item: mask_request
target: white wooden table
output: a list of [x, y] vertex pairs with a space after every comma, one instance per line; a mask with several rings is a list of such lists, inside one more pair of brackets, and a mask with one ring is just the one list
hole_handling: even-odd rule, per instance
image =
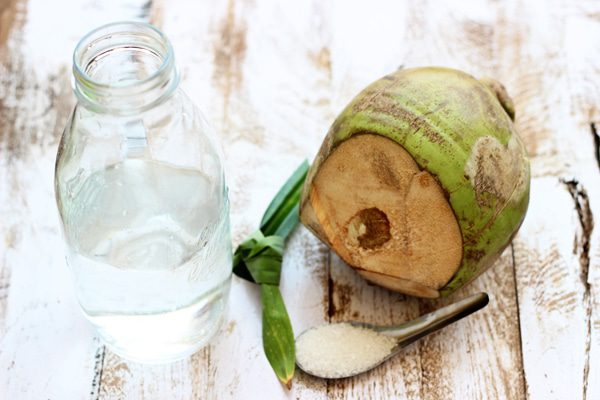
[[[186, 1], [0, 0], [0, 399], [384, 399], [600, 399], [600, 124], [600, 2], [559, 0], [389, 1], [316, 0], [287, 2], [272, 0]], [[478, 76], [492, 76], [504, 82], [516, 103], [516, 124], [530, 152], [533, 178], [529, 212], [520, 232], [493, 269], [448, 299], [430, 301], [408, 298], [366, 284], [303, 228], [297, 230], [290, 241], [284, 261], [282, 291], [296, 332], [323, 322], [351, 319], [396, 324], [478, 291], [488, 291], [492, 300], [485, 310], [411, 346], [403, 355], [356, 379], [323, 381], [298, 373], [289, 392], [278, 383], [263, 354], [260, 336], [260, 313], [257, 287], [234, 278], [228, 320], [219, 340], [190, 359], [165, 366], [144, 366], [124, 361], [104, 348], [79, 312], [64, 258], [53, 194], [53, 165], [58, 140], [74, 101], [70, 86], [71, 52], [80, 36], [104, 22], [136, 18], [150, 21], [162, 28], [173, 41], [185, 88], [218, 131], [223, 144], [231, 193], [233, 237], [236, 244], [257, 226], [264, 207], [288, 175], [305, 157], [312, 158], [335, 115], [367, 83], [399, 67], [435, 64], [459, 68]]]

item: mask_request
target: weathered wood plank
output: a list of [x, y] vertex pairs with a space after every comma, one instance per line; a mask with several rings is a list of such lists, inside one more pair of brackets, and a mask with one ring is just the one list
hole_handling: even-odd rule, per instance
[[[372, 81], [397, 68], [404, 62], [405, 47], [402, 40], [408, 19], [406, 7], [398, 2], [394, 4], [379, 2], [373, 5], [374, 9], [380, 9], [382, 19], [366, 17], [364, 8], [358, 3], [336, 2], [334, 6], [335, 13], [330, 21], [334, 34], [331, 45], [332, 107], [335, 113], [339, 112], [357, 92]], [[418, 315], [418, 304], [416, 300], [404, 301], [404, 297], [377, 287], [369, 286], [336, 256], [332, 254], [330, 266], [330, 301], [329, 316], [332, 321], [357, 320], [383, 324], [389, 324], [413, 318]], [[404, 357], [398, 357], [360, 377], [328, 382], [328, 394], [330, 398], [383, 398], [387, 396], [401, 398], [420, 398], [421, 380], [421, 368], [417, 347], [413, 346]]]
[[[207, 393], [214, 385], [214, 369], [210, 362], [210, 352], [207, 348], [188, 359], [165, 365], [145, 366], [124, 360], [105, 348], [100, 378], [98, 384], [98, 399], [132, 398], [146, 399], [173, 398], [171, 399], [207, 398]], [[167, 3], [161, 0], [148, 2], [144, 7], [145, 17], [160, 28], [165, 28], [175, 50], [175, 59], [178, 66], [182, 66], [181, 71], [183, 84], [187, 83], [188, 68], [195, 67], [192, 76], [204, 75], [211, 65], [209, 60], [198, 61], [198, 55], [205, 55], [208, 49], [196, 49], [198, 43], [206, 44], [206, 37], [210, 32], [210, 25], [213, 21], [214, 15], [219, 8], [217, 4], [179, 1]], [[180, 19], [193, 19], [196, 25], [195, 29], [190, 29], [190, 25], [179, 23]], [[168, 32], [169, 21], [173, 21], [174, 32]], [[206, 85], [197, 89], [201, 93], [207, 93]], [[199, 40], [197, 35], [203, 36], [204, 40]]]
[[575, 9], [566, 17], [565, 40], [568, 79], [571, 96], [573, 122], [572, 129], [562, 131], [577, 155], [576, 176], [587, 193], [587, 210], [584, 201], [582, 209], [577, 209], [580, 226], [578, 230], [580, 261], [582, 269], [582, 283], [586, 294], [588, 331], [586, 341], [587, 360], [584, 369], [585, 398], [590, 399], [600, 397], [600, 71], [598, 67], [598, 54], [597, 50], [600, 45], [600, 4], [596, 2], [584, 2], [575, 4]]
[[[65, 396], [78, 396], [89, 391], [92, 369], [93, 343], [81, 333], [89, 330], [73, 302], [70, 280], [65, 267], [55, 213], [46, 212], [53, 203], [52, 178], [53, 155], [48, 143], [55, 141], [58, 133], [51, 129], [67, 117], [51, 106], [54, 101], [64, 101], [64, 97], [56, 85], [68, 81], [47, 70], [42, 71], [43, 80], [38, 81], [34, 65], [27, 57], [25, 46], [35, 43], [29, 32], [27, 3], [23, 1], [3, 3], [0, 28], [0, 208], [2, 218], [0, 224], [0, 254], [3, 260], [0, 270], [2, 278], [2, 295], [0, 299], [0, 398], [18, 398], [24, 395], [41, 397], [46, 395]], [[56, 345], [65, 350], [61, 353], [55, 352]]]
[[[173, 42], [184, 88], [215, 127], [223, 146], [230, 191], [232, 232], [235, 245], [257, 227], [263, 211], [281, 184], [305, 157], [315, 151], [329, 122], [327, 55], [322, 50], [327, 39], [324, 26], [322, 6], [317, 2], [292, 5], [273, 1], [251, 3], [239, 1], [219, 2], [170, 1], [152, 4], [150, 14]], [[278, 382], [262, 351], [260, 308], [257, 287], [234, 277], [227, 322], [223, 332], [212, 345], [187, 360], [171, 365], [141, 369], [107, 352], [100, 385], [100, 398], [204, 398], [235, 399], [260, 395], [266, 398], [325, 398], [325, 384], [300, 373], [289, 393]], [[307, 231], [301, 229], [293, 235], [288, 245], [284, 262], [281, 288], [296, 333], [323, 320], [326, 313], [326, 251]], [[156, 380], [174, 384], [157, 387]]]
[[586, 349], [587, 321], [585, 308], [585, 292], [582, 283], [576, 239], [578, 220], [567, 186], [555, 177], [533, 179], [530, 212], [515, 243], [515, 255], [523, 347], [523, 359], [529, 397], [554, 399], [571, 398], [583, 398]]
[[[273, 0], [213, 2], [166, 0], [97, 3], [35, 0], [0, 0], [0, 398], [253, 398], [451, 398], [600, 398], [600, 159], [600, 73], [597, 50], [600, 45], [600, 7], [597, 2], [471, 0], [458, 7], [430, 1], [374, 2], [311, 1], [281, 4]], [[144, 366], [127, 362], [104, 349], [78, 311], [64, 259], [53, 198], [52, 171], [57, 141], [73, 103], [70, 86], [70, 55], [77, 40], [91, 28], [107, 21], [150, 17], [173, 40], [186, 91], [204, 111], [222, 140], [231, 192], [233, 233], [235, 244], [254, 229], [268, 201], [292, 169], [306, 156], [312, 157], [334, 116], [364, 85], [400, 66], [439, 64], [463, 69], [477, 76], [490, 75], [504, 82], [516, 102], [518, 127], [531, 154], [534, 180], [529, 214], [519, 235], [494, 268], [448, 300], [426, 301], [410, 299], [367, 284], [302, 228], [291, 237], [284, 263], [282, 289], [296, 332], [328, 320], [356, 319], [380, 323], [399, 323], [477, 291], [489, 291], [492, 300], [485, 310], [408, 348], [405, 353], [362, 377], [326, 382], [299, 373], [290, 393], [278, 384], [263, 354], [260, 339], [260, 310], [255, 286], [234, 279], [228, 322], [216, 342], [188, 360], [164, 366]]]
[[[213, 23], [217, 35], [212, 37], [212, 96], [200, 104], [212, 115], [223, 142], [231, 193], [233, 235], [235, 244], [257, 227], [260, 217], [270, 199], [289, 174], [320, 140], [320, 133], [328, 122], [319, 103], [326, 96], [320, 86], [328, 72], [306, 55], [319, 53], [324, 44], [317, 25], [321, 14], [318, 2], [291, 5], [273, 1], [252, 3], [232, 1]], [[238, 398], [246, 393], [260, 393], [266, 397], [278, 398], [286, 396], [304, 398], [322, 398], [324, 384], [308, 378], [296, 380], [291, 393], [286, 393], [274, 376], [263, 354], [260, 333], [260, 316], [256, 288], [235, 278], [232, 290], [230, 316], [238, 328], [227, 341], [212, 349], [217, 387], [211, 393], [218, 398]], [[325, 278], [317, 272], [324, 267], [325, 255], [317, 241], [301, 230], [290, 241], [284, 262], [281, 288], [295, 332], [323, 320]], [[233, 350], [243, 356], [241, 365], [233, 365], [228, 355]], [[224, 382], [233, 382], [229, 387], [222, 388]], [[310, 91], [304, 89], [309, 85], [317, 90]]]
[[[412, 346], [402, 355], [373, 371], [362, 376], [329, 384], [329, 395], [334, 398], [408, 398], [412, 399], [465, 398], [524, 398], [525, 389], [521, 366], [521, 355], [512, 256], [510, 248], [493, 268], [471, 285], [447, 299], [432, 302], [409, 299], [369, 285], [336, 260], [331, 267], [333, 286], [333, 320], [357, 319], [388, 324], [402, 322], [479, 291], [490, 293], [491, 301], [487, 309]], [[365, 18], [363, 7], [345, 5], [343, 17], [334, 19], [334, 42], [332, 48], [333, 92], [337, 94], [336, 108], [340, 108], [366, 84], [399, 66], [441, 65], [462, 69], [476, 76], [494, 76], [496, 71], [493, 42], [497, 6], [485, 1], [472, 1], [460, 8], [433, 2], [410, 2], [406, 4], [377, 2], [373, 6], [383, 18]]]
[[497, 38], [498, 58], [501, 62], [500, 75], [512, 87], [517, 113], [517, 125], [524, 138], [531, 156], [533, 180], [529, 214], [514, 244], [524, 364], [528, 398], [569, 399], [597, 398], [600, 394], [592, 382], [598, 380], [598, 363], [591, 357], [598, 352], [598, 329], [594, 323], [598, 318], [598, 281], [593, 271], [598, 269], [598, 235], [592, 231], [593, 214], [598, 215], [599, 177], [590, 122], [596, 106], [590, 100], [598, 97], [596, 68], [586, 51], [593, 45], [589, 40], [598, 30], [596, 23], [588, 20], [591, 2], [574, 4], [562, 1], [536, 2], [514, 1], [502, 8], [500, 24], [505, 25]]
[[122, 19], [137, 17], [144, 2], [134, 0], [89, 8], [86, 4], [67, 1], [0, 1], [0, 261], [0, 399], [36, 398], [85, 398], [93, 394], [95, 375], [100, 367], [95, 358], [99, 345], [92, 330], [79, 311], [73, 293], [71, 277], [65, 263], [53, 191], [53, 171], [57, 143], [73, 103], [70, 85], [70, 67], [72, 51], [79, 37], [96, 24], [106, 23], [116, 17]]

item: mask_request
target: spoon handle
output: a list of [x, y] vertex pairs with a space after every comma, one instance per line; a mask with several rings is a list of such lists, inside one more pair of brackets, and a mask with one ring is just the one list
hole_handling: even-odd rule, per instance
[[489, 296], [485, 293], [479, 293], [452, 304], [430, 313], [426, 314], [419, 318], [396, 327], [388, 327], [380, 330], [380, 333], [390, 336], [396, 337], [400, 348], [405, 347], [417, 340], [479, 310], [487, 305], [489, 301]]

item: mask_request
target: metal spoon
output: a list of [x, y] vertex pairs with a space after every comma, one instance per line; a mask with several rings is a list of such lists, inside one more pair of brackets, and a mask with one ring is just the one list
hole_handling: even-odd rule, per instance
[[[483, 308], [488, 304], [489, 298], [486, 293], [479, 293], [408, 322], [395, 326], [383, 327], [365, 323], [351, 321], [346, 323], [356, 327], [369, 329], [382, 335], [395, 338], [396, 342], [388, 354], [358, 370], [343, 372], [344, 366], [340, 366], [340, 371], [319, 371], [311, 370], [310, 361], [303, 364], [300, 360], [295, 361], [299, 368], [311, 375], [323, 378], [345, 378], [363, 373], [379, 365], [397, 354], [408, 345], [425, 336], [467, 316]], [[299, 343], [303, 335], [322, 326], [310, 328], [299, 335], [296, 339], [297, 354], [300, 353]], [[343, 324], [345, 323], [329, 324], [328, 326]]]

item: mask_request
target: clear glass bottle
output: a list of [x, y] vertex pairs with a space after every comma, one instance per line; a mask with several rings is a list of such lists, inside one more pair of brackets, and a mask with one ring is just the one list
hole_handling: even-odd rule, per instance
[[74, 89], [78, 102], [66, 127], [58, 150], [55, 174], [55, 191], [67, 249], [67, 260], [73, 273], [78, 299], [86, 317], [93, 323], [108, 346], [123, 357], [144, 362], [166, 362], [185, 357], [206, 344], [219, 329], [227, 302], [231, 275], [231, 250], [227, 191], [220, 154], [212, 132], [198, 110], [178, 86], [179, 81], [172, 48], [168, 40], [159, 30], [149, 24], [128, 22], [106, 25], [87, 34], [76, 47], [73, 60]]

